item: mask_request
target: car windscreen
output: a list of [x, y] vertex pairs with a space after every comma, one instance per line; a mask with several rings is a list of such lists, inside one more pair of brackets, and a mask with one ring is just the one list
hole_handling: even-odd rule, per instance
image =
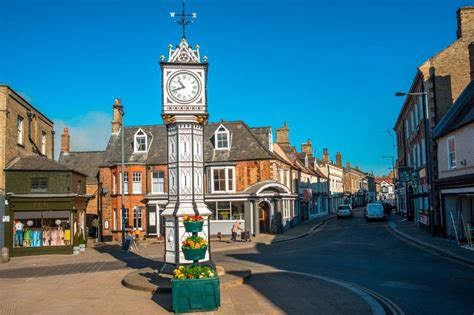
[[350, 210], [350, 207], [348, 206], [340, 206], [339, 205], [338, 210]]

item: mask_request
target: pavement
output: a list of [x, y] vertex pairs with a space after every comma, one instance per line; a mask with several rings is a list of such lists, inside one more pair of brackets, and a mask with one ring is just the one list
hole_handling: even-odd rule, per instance
[[419, 228], [413, 223], [400, 216], [392, 215], [387, 220], [389, 228], [391, 229], [396, 236], [422, 249], [436, 254], [459, 263], [474, 267], [474, 248], [470, 248], [467, 246], [459, 246], [455, 239], [451, 240], [440, 237], [432, 237], [430, 233], [425, 230]]
[[[165, 314], [171, 312], [171, 295], [153, 290], [146, 292], [138, 290], [131, 290], [122, 285], [122, 280], [131, 274], [136, 274], [147, 270], [151, 272], [162, 267], [163, 244], [151, 240], [141, 243], [139, 252], [123, 252], [118, 244], [96, 244], [78, 255], [52, 255], [21, 257], [14, 257], [9, 263], [0, 265], [0, 314], [55, 314], [59, 313], [82, 314], [124, 314], [136, 311], [139, 304], [141, 313], [150, 313]], [[215, 314], [286, 314], [290, 313], [299, 314], [309, 311], [338, 314], [351, 313], [356, 306], [358, 314], [372, 314], [370, 304], [354, 292], [323, 279], [310, 279], [307, 275], [287, 273], [280, 270], [267, 269], [260, 267], [249, 277], [250, 267], [245, 264], [222, 260], [215, 263], [225, 268], [226, 274], [221, 277], [221, 306]], [[251, 250], [301, 238], [308, 235], [333, 216], [328, 216], [298, 226], [280, 235], [263, 235], [253, 238], [251, 243], [238, 242], [234, 243], [211, 241], [214, 248], [222, 255], [230, 251]], [[300, 289], [306, 290], [301, 294]]]

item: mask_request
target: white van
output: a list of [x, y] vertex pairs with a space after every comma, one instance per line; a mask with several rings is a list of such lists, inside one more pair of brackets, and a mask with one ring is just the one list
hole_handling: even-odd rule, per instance
[[366, 207], [365, 213], [365, 217], [367, 221], [371, 220], [372, 219], [376, 219], [385, 220], [384, 209], [382, 204], [380, 203], [368, 203]]

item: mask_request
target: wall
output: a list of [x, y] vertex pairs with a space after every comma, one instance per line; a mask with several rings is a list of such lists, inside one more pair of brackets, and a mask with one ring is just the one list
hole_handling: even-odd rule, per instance
[[[450, 177], [470, 174], [474, 174], [474, 123], [471, 123], [444, 136], [438, 139], [438, 149], [437, 147], [439, 179]], [[448, 158], [447, 139], [451, 136], [455, 136], [455, 147], [457, 164], [456, 168], [449, 170], [448, 167]], [[460, 161], [466, 161], [466, 166], [462, 165]]]
[[236, 174], [236, 192], [241, 192], [250, 186], [260, 181], [272, 179], [271, 174], [271, 160], [256, 160], [254, 161], [244, 161], [238, 162], [235, 170]]
[[[46, 156], [51, 159], [53, 156], [53, 137], [52, 132], [54, 124], [50, 121], [20, 96], [6, 86], [0, 86], [0, 193], [5, 187], [5, 182], [3, 170], [17, 157], [37, 154], [37, 148], [41, 151], [41, 133], [43, 130], [46, 134]], [[17, 116], [23, 117], [23, 144], [18, 144], [17, 137]], [[31, 124], [29, 124], [28, 112], [31, 112]], [[32, 141], [29, 140], [28, 135], [31, 132]]]
[[[77, 185], [73, 180], [71, 172], [58, 172], [36, 171], [6, 171], [7, 192], [13, 192], [17, 194], [30, 194], [30, 178], [49, 178], [48, 185], [48, 193], [53, 194], [64, 194], [73, 192], [77, 189], [73, 188]], [[83, 184], [85, 181], [85, 176], [83, 176]]]

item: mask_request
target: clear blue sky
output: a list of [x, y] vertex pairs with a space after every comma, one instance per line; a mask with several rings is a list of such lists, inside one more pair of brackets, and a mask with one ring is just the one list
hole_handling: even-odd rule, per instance
[[[321, 156], [322, 148], [328, 148], [332, 159], [337, 151], [342, 152], [344, 164], [347, 160], [367, 171], [373, 170], [377, 174], [387, 173], [392, 161], [380, 159], [380, 155], [392, 155], [392, 140], [384, 131], [393, 127], [403, 100], [393, 96], [395, 91], [408, 89], [419, 64], [454, 41], [456, 33], [456, 9], [472, 1], [444, 0], [364, 0], [360, 1], [314, 0], [188, 0], [188, 9], [198, 13], [199, 19], [189, 28], [188, 42], [201, 45], [201, 52], [209, 57], [210, 66], [208, 83], [210, 120], [243, 120], [251, 126], [281, 126], [285, 120], [289, 123], [291, 142], [298, 147], [308, 138], [312, 138], [316, 155]], [[160, 124], [161, 88], [159, 57], [167, 54], [168, 43], [178, 44], [181, 36], [179, 26], [172, 22], [168, 12], [180, 10], [180, 0], [68, 0], [1, 0], [0, 5], [0, 83], [8, 84], [54, 121], [57, 134], [66, 126], [71, 128], [73, 150], [95, 150], [104, 148], [110, 134], [111, 106], [115, 97], [120, 97], [125, 107], [127, 125]]]

